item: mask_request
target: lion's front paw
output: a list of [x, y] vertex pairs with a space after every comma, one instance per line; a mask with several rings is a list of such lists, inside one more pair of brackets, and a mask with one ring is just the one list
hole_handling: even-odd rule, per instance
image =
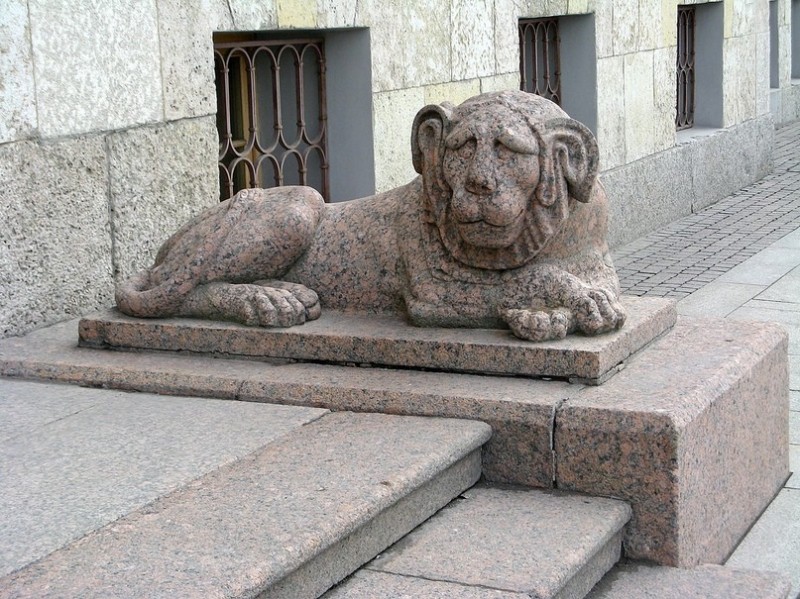
[[605, 289], [599, 288], [589, 289], [578, 297], [574, 299], [572, 308], [578, 330], [588, 335], [594, 335], [619, 329], [624, 324], [626, 317], [626, 312], [619, 302], [615, 294]]
[[552, 310], [510, 309], [503, 309], [500, 314], [501, 318], [508, 324], [513, 334], [519, 338], [532, 341], [544, 341], [564, 338], [568, 332], [570, 327], [569, 317], [566, 311], [558, 309]]

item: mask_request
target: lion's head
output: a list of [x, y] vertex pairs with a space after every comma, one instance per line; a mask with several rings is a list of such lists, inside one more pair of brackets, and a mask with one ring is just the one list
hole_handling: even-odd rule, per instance
[[569, 117], [555, 103], [520, 90], [477, 95], [456, 107], [448, 104], [426, 106], [416, 116], [412, 130], [412, 152], [414, 167], [423, 179], [430, 217], [437, 227], [443, 243], [455, 259], [474, 267], [496, 270], [516, 268], [530, 261], [560, 229], [569, 216], [572, 202], [588, 202], [597, 178], [598, 164], [596, 139], [585, 126]]

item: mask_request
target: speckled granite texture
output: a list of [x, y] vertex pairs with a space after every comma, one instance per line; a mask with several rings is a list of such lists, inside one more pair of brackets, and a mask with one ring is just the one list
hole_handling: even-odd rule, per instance
[[622, 498], [632, 503], [635, 517], [626, 531], [625, 548], [627, 556], [680, 566], [692, 566], [703, 562], [722, 563], [780, 488], [788, 475], [788, 369], [786, 333], [777, 325], [685, 318], [668, 334], [630, 362], [625, 371], [602, 386], [582, 389], [559, 408], [554, 429], [556, 473], [559, 488]]
[[690, 565], [723, 560], [788, 476], [787, 334], [776, 326], [746, 322], [679, 318], [675, 328], [632, 358], [626, 368], [600, 387], [520, 378], [309, 364], [273, 364], [242, 360], [205, 358], [178, 352], [117, 352], [75, 347], [76, 321], [0, 342], [0, 375], [52, 379], [97, 386], [314, 406], [342, 410], [470, 418], [486, 421], [493, 427], [493, 437], [484, 449], [483, 475], [490, 481], [559, 488], [623, 498], [633, 506], [634, 516], [625, 536], [627, 554], [668, 564]]
[[122, 349], [145, 349], [181, 351], [261, 358], [265, 357], [344, 364], [365, 364], [410, 367], [457, 372], [533, 376], [545, 376], [596, 381], [601, 380], [632, 354], [674, 325], [677, 313], [671, 300], [631, 297], [622, 302], [628, 314], [627, 324], [622, 330], [593, 337], [574, 335], [566, 339], [533, 344], [516, 338], [504, 330], [480, 329], [451, 329], [410, 327], [397, 316], [346, 314], [328, 311], [318, 320], [291, 329], [257, 328], [228, 323], [189, 319], [139, 319], [126, 316], [112, 310], [82, 319], [79, 328], [81, 345]]
[[606, 243], [608, 200], [598, 177], [598, 147], [592, 132], [547, 99], [520, 91], [505, 91], [474, 96], [457, 107], [447, 104], [422, 107], [411, 125], [411, 158], [420, 178], [380, 195], [329, 205], [311, 188], [246, 189], [187, 223], [161, 246], [153, 266], [117, 286], [116, 303], [125, 314], [144, 317], [189, 316], [239, 322], [249, 325], [287, 327], [318, 318], [321, 308], [356, 312], [402, 314], [418, 326], [479, 327], [505, 326], [520, 338], [536, 341], [559, 339], [572, 332], [594, 335], [621, 328], [627, 315], [619, 300], [619, 284]]
[[608, 499], [526, 489], [500, 488], [478, 485], [463, 494], [435, 516], [367, 565], [366, 569], [421, 578], [523, 593], [537, 599], [581, 599], [619, 559], [621, 548], [621, 531], [631, 514], [629, 506], [622, 502]]
[[617, 567], [602, 580], [585, 599], [788, 599], [791, 584], [781, 576], [776, 573], [736, 569], [711, 565], [703, 566], [692, 569], [681, 569], [630, 563]]
[[371, 414], [336, 413], [325, 416], [133, 512], [0, 579], [0, 598], [66, 598], [97, 599], [163, 597], [279, 597], [283, 598], [316, 597], [414, 528], [475, 482], [480, 474], [480, 446], [491, 434], [484, 423], [445, 419], [424, 419]]

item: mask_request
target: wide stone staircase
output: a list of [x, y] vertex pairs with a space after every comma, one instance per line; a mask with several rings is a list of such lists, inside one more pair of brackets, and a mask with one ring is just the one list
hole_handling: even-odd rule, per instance
[[[112, 315], [64, 324], [0, 343], [0, 453], [0, 598], [261, 597], [313, 598], [402, 597], [609, 599], [787, 599], [791, 585], [778, 575], [719, 567], [788, 476], [786, 335], [775, 326], [679, 320], [665, 303], [629, 304], [632, 325], [612, 337], [527, 346], [498, 332], [420, 331], [389, 323], [350, 339], [354, 324], [332, 319], [281, 337], [241, 327], [191, 322], [143, 322]], [[285, 351], [341, 352], [327, 357], [251, 356], [279, 346]], [[418, 368], [416, 356], [447, 362], [438, 373]], [[559, 372], [514, 372], [540, 363]], [[373, 349], [377, 364], [365, 364], [364, 343]], [[155, 352], [130, 342], [165, 343]], [[203, 346], [226, 335], [225, 349]], [[84, 388], [52, 381], [139, 392]], [[494, 371], [494, 377], [473, 373], [472, 369]], [[49, 380], [47, 385], [13, 379]], [[79, 327], [84, 347], [75, 345]]]

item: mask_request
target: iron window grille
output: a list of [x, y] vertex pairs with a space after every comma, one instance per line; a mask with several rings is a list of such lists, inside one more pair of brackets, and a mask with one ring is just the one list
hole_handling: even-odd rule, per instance
[[559, 55], [560, 41], [558, 23], [558, 18], [543, 18], [539, 19], [520, 19], [519, 24], [521, 90], [542, 96], [560, 105], [561, 99], [560, 59]]
[[696, 12], [694, 6], [678, 6], [677, 49], [677, 89], [676, 112], [676, 129], [681, 130], [690, 128], [694, 126], [695, 101], [695, 50]]
[[328, 202], [329, 196], [325, 75], [326, 69], [323, 39], [270, 40], [256, 39], [255, 35], [239, 35], [236, 40], [224, 35], [215, 35], [214, 46], [219, 144], [220, 200], [226, 200], [243, 188], [291, 185], [309, 185], [317, 189]]

